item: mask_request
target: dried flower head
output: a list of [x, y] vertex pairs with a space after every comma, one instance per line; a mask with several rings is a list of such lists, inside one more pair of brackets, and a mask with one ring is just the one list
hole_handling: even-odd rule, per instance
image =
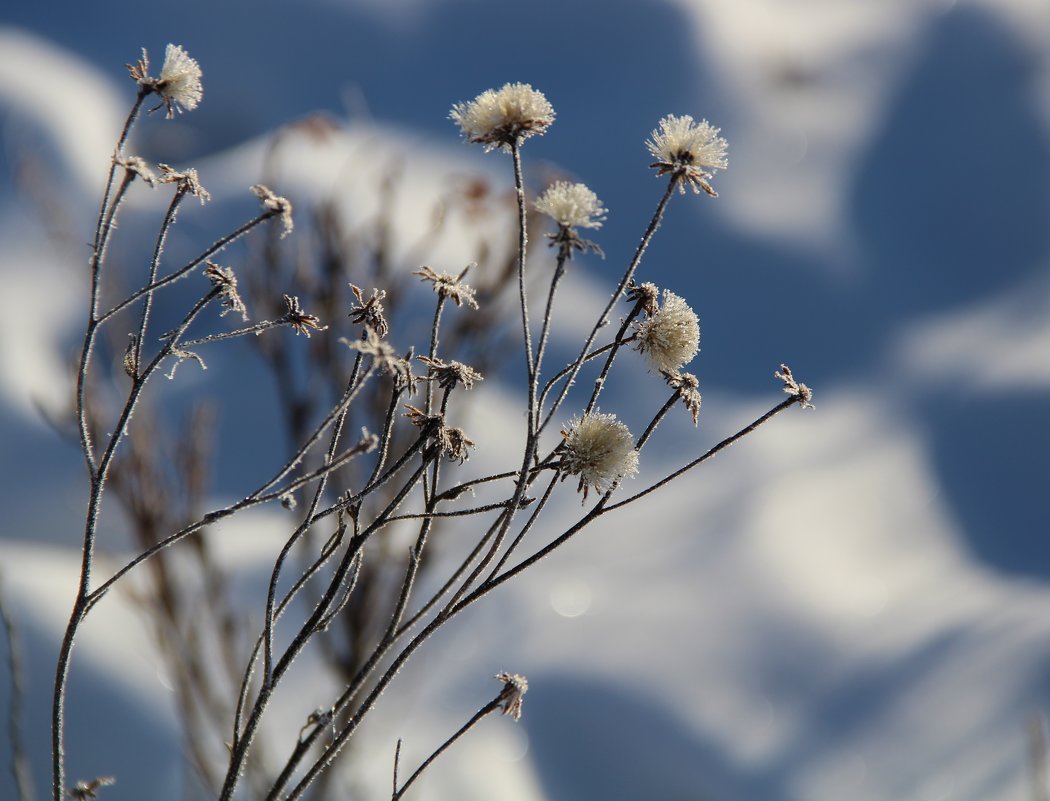
[[208, 260], [203, 273], [219, 291], [224, 308], [220, 316], [232, 311], [240, 313], [244, 321], [249, 320], [245, 304], [239, 294], [236, 276], [231, 268], [221, 266]]
[[198, 62], [189, 56], [182, 47], [168, 43], [165, 52], [165, 57], [160, 76], [153, 88], [161, 97], [167, 109], [167, 116], [170, 120], [174, 115], [175, 110], [184, 111], [192, 111], [198, 106], [202, 97], [202, 87], [201, 82], [202, 72]]
[[476, 370], [468, 365], [456, 361], [446, 362], [442, 360], [428, 357], [416, 357], [419, 361], [426, 365], [432, 378], [437, 381], [441, 388], [450, 390], [455, 387], [457, 383], [463, 385], [465, 389], [471, 389], [476, 381], [483, 381], [483, 376]]
[[720, 129], [714, 127], [705, 120], [696, 123], [691, 116], [668, 115], [660, 121], [658, 130], [654, 130], [646, 144], [656, 162], [650, 165], [658, 170], [657, 175], [672, 175], [678, 182], [680, 192], [684, 194], [684, 187], [687, 182], [697, 194], [701, 190], [714, 197], [718, 195], [708, 183], [715, 170], [724, 169], [728, 166], [726, 140], [718, 136]]
[[509, 715], [516, 721], [521, 719], [523, 698], [528, 690], [528, 683], [527, 678], [519, 674], [512, 674], [505, 672], [501, 672], [494, 677], [504, 683], [504, 687], [497, 699], [504, 715]]
[[697, 316], [684, 300], [669, 290], [663, 290], [663, 305], [645, 320], [635, 325], [636, 348], [646, 356], [653, 369], [664, 373], [675, 372], [694, 358], [699, 348], [700, 330]]
[[321, 331], [326, 330], [328, 326], [322, 326], [318, 317], [306, 313], [301, 309], [299, 298], [283, 295], [286, 306], [286, 312], [282, 320], [293, 328], [297, 334], [303, 334], [310, 338], [310, 329]]
[[354, 324], [359, 324], [371, 329], [381, 338], [386, 337], [389, 331], [389, 326], [386, 320], [383, 306], [381, 302], [386, 296], [386, 292], [374, 288], [371, 297], [365, 299], [362, 289], [351, 283], [350, 288], [358, 304], [352, 308], [349, 316]]
[[573, 251], [585, 252], [590, 251], [605, 256], [597, 243], [580, 237], [577, 231], [577, 227], [596, 228], [601, 227], [606, 212], [595, 194], [583, 184], [560, 181], [551, 185], [534, 204], [536, 210], [551, 217], [559, 224], [557, 232], [545, 235], [551, 240], [549, 246], [559, 248], [559, 266], [571, 258]]
[[527, 137], [544, 133], [554, 120], [555, 114], [551, 105], [544, 95], [527, 84], [509, 83], [497, 90], [488, 89], [470, 102], [454, 104], [449, 117], [460, 126], [462, 134], [467, 141], [484, 145], [486, 151], [498, 148], [508, 151]]
[[181, 171], [167, 164], [158, 164], [161, 174], [158, 183], [171, 183], [176, 184], [176, 191], [182, 194], [190, 194], [198, 198], [202, 206], [211, 199], [210, 193], [200, 183], [197, 171], [191, 168]]
[[121, 156], [117, 158], [117, 164], [125, 169], [126, 173], [139, 177], [145, 183], [153, 188], [157, 182], [157, 178], [145, 160], [137, 156]]
[[548, 187], [534, 204], [536, 210], [550, 217], [562, 227], [571, 228], [600, 228], [604, 220], [608, 210], [603, 207], [596, 194], [582, 183], [571, 183], [563, 181], [557, 181]]
[[147, 51], [143, 47], [140, 59], [133, 65], [127, 65], [130, 75], [139, 85], [145, 93], [157, 93], [163, 102], [152, 111], [166, 106], [168, 119], [174, 118], [175, 111], [192, 111], [198, 106], [202, 97], [201, 70], [198, 63], [186, 53], [181, 46], [167, 44], [165, 58], [159, 79], [149, 76], [149, 60]]
[[283, 226], [282, 239], [290, 234], [294, 228], [294, 223], [292, 213], [293, 209], [292, 204], [287, 198], [277, 195], [266, 186], [260, 184], [251, 186], [250, 190], [260, 198], [265, 209], [271, 212], [271, 216], [279, 216]]
[[437, 442], [443, 453], [451, 460], [457, 461], [461, 464], [469, 458], [468, 448], [472, 448], [476, 445], [465, 433], [463, 429], [442, 424], [437, 431]]
[[701, 395], [698, 388], [698, 380], [696, 376], [689, 373], [675, 372], [663, 373], [668, 385], [677, 390], [678, 397], [682, 399], [684, 405], [691, 415], [694, 426], [698, 425], [698, 417], [701, 406]]
[[350, 348], [372, 357], [374, 364], [379, 371], [391, 375], [396, 388], [409, 390], [409, 394], [415, 394], [418, 378], [412, 374], [411, 362], [407, 359], [400, 356], [389, 342], [380, 338], [374, 329], [366, 326], [363, 331], [364, 335], [362, 339], [357, 341], [351, 341], [341, 337], [339, 341]]
[[805, 384], [797, 381], [794, 377], [790, 368], [786, 364], [781, 364], [780, 371], [774, 373], [774, 377], [781, 379], [784, 383], [784, 392], [790, 395], [799, 403], [801, 407], [811, 409], [815, 408], [811, 402], [813, 394], [811, 389]]
[[[427, 414], [424, 410], [406, 403], [404, 416], [408, 418], [411, 424], [421, 429], [422, 435], [433, 437], [438, 451], [446, 455], [449, 459], [458, 461], [462, 464], [469, 456], [468, 448], [472, 448], [476, 445], [465, 433], [462, 429], [446, 425], [444, 414]], [[431, 449], [431, 457], [435, 453]]]
[[423, 430], [431, 429], [435, 430], [443, 424], [444, 417], [439, 414], [433, 415], [429, 415], [423, 410], [411, 404], [405, 404], [406, 411], [403, 416], [407, 418], [411, 424]]
[[615, 414], [602, 414], [596, 410], [580, 418], [574, 417], [561, 433], [564, 440], [560, 469], [564, 475], [579, 475], [578, 491], [582, 491], [585, 500], [590, 487], [603, 493], [613, 488], [622, 478], [634, 476], [638, 471], [638, 453], [634, 448], [632, 435], [626, 425], [616, 420]]
[[479, 308], [475, 297], [476, 291], [468, 285], [461, 283], [469, 270], [473, 265], [468, 265], [456, 276], [446, 272], [438, 273], [428, 266], [424, 265], [412, 274], [421, 276], [421, 280], [431, 282], [434, 290], [440, 298], [452, 299], [458, 307], [464, 303], [475, 309]]
[[91, 781], [80, 780], [72, 787], [67, 790], [67, 795], [78, 801], [86, 801], [96, 798], [98, 789], [105, 786], [110, 786], [116, 783], [115, 778], [107, 776], [105, 777], [99, 777]]

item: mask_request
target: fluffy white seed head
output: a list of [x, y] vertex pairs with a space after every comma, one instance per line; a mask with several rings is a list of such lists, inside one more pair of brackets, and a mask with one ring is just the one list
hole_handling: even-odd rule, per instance
[[636, 348], [645, 355], [653, 369], [659, 372], [672, 373], [689, 363], [695, 356], [699, 348], [700, 331], [698, 317], [685, 300], [668, 290], [663, 290], [663, 305], [643, 322], [636, 324]]
[[190, 57], [180, 45], [168, 44], [165, 53], [165, 57], [160, 76], [156, 83], [156, 91], [161, 95], [167, 108], [167, 114], [169, 118], [173, 116], [176, 109], [191, 111], [198, 106], [202, 98], [201, 69], [197, 61]]
[[500, 148], [509, 151], [512, 144], [530, 136], [543, 134], [554, 120], [555, 114], [551, 105], [544, 95], [527, 84], [508, 83], [498, 90], [488, 89], [470, 102], [454, 104], [449, 117], [460, 126], [462, 134], [469, 142], [483, 144], [486, 150]]
[[552, 218], [561, 226], [567, 228], [600, 228], [607, 212], [594, 192], [582, 183], [573, 183], [558, 181], [553, 184], [535, 201], [534, 206], [536, 210]]
[[702, 190], [712, 196], [718, 195], [708, 183], [715, 170], [724, 169], [729, 165], [726, 154], [728, 142], [717, 134], [721, 131], [702, 119], [698, 124], [690, 115], [679, 116], [669, 115], [661, 119], [658, 129], [654, 129], [646, 145], [656, 161], [652, 166], [658, 169], [658, 175], [672, 175], [678, 178], [680, 191], [684, 192], [685, 183], [690, 184], [695, 192]]
[[728, 144], [725, 139], [719, 136], [720, 129], [714, 127], [706, 119], [696, 123], [691, 115], [680, 116], [668, 115], [659, 122], [659, 129], [652, 130], [651, 139], [645, 143], [653, 157], [663, 163], [677, 163], [709, 169], [725, 169], [728, 165], [726, 153]]
[[590, 487], [604, 494], [623, 478], [636, 476], [638, 469], [638, 454], [633, 445], [633, 438], [627, 426], [617, 420], [615, 414], [605, 414], [595, 411], [580, 418], [574, 417], [562, 434], [565, 440], [562, 458], [562, 470], [566, 475], [579, 475], [580, 487], [585, 494]]

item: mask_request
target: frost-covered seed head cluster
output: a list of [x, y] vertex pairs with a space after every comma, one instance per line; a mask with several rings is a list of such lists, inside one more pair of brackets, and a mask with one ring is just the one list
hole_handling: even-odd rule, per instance
[[668, 290], [664, 290], [662, 306], [647, 319], [636, 325], [636, 348], [645, 355], [653, 369], [659, 372], [672, 373], [691, 361], [699, 350], [700, 331], [698, 317], [685, 300]]
[[636, 476], [638, 469], [638, 453], [634, 448], [632, 435], [627, 426], [617, 420], [615, 414], [604, 414], [596, 411], [586, 415], [582, 418], [574, 417], [562, 434], [565, 440], [561, 468], [566, 475], [579, 475], [581, 489], [586, 493], [590, 487], [604, 494], [623, 478]]
[[720, 130], [704, 120], [697, 123], [692, 116], [668, 115], [661, 120], [658, 129], [654, 129], [646, 145], [656, 161], [652, 166], [658, 169], [658, 175], [670, 174], [680, 178], [679, 189], [684, 192], [684, 184], [689, 183], [696, 193], [701, 189], [713, 196], [717, 195], [707, 182], [712, 177], [715, 170], [728, 168], [727, 152], [728, 143], [719, 134]]
[[608, 211], [602, 205], [596, 194], [584, 184], [559, 181], [553, 184], [535, 201], [534, 206], [536, 210], [550, 217], [564, 228], [600, 228]]
[[175, 110], [192, 111], [198, 106], [202, 98], [201, 69], [197, 61], [190, 57], [180, 45], [168, 44], [165, 53], [165, 57], [160, 76], [154, 89], [161, 95], [167, 108], [167, 118], [173, 118]]
[[527, 84], [508, 83], [498, 90], [488, 89], [470, 102], [454, 104], [449, 117], [460, 126], [463, 136], [470, 142], [484, 145], [486, 151], [499, 148], [509, 151], [512, 145], [530, 136], [543, 134], [554, 121], [555, 115], [553, 108], [544, 95]]

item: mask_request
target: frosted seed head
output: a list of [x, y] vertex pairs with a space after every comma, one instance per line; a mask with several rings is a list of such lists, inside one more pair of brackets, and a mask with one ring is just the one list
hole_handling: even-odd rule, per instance
[[663, 304], [646, 319], [635, 326], [636, 347], [647, 359], [652, 369], [662, 373], [675, 373], [694, 358], [699, 349], [700, 331], [698, 317], [685, 300], [668, 290], [663, 290]]
[[553, 108], [544, 95], [527, 84], [508, 83], [498, 90], [488, 89], [470, 102], [454, 104], [449, 117], [459, 125], [463, 136], [467, 141], [484, 145], [486, 151], [499, 148], [509, 152], [512, 146], [531, 136], [543, 134], [556, 118]]

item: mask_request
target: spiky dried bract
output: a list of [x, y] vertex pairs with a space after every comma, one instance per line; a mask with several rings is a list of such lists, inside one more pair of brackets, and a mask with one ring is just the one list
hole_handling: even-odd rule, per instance
[[608, 210], [603, 207], [596, 194], [582, 183], [571, 183], [563, 181], [557, 181], [548, 187], [534, 203], [534, 209], [550, 217], [562, 227], [571, 228], [600, 228], [605, 219]]
[[166, 48], [165, 57], [160, 76], [154, 90], [160, 94], [167, 109], [167, 118], [173, 118], [175, 110], [193, 111], [199, 104], [203, 94], [201, 81], [202, 71], [197, 61], [190, 57], [182, 47], [169, 43]]
[[177, 191], [186, 194], [190, 194], [198, 198], [202, 206], [211, 199], [210, 193], [200, 183], [197, 171], [192, 168], [184, 170], [178, 170], [167, 164], [158, 164], [160, 172], [159, 183], [171, 183], [176, 184]]
[[239, 294], [236, 275], [231, 268], [221, 266], [208, 260], [203, 273], [220, 292], [224, 309], [219, 316], [223, 316], [231, 311], [240, 313], [244, 321], [249, 320], [245, 304]]
[[805, 384], [797, 381], [794, 376], [790, 368], [786, 364], [781, 364], [780, 371], [774, 372], [774, 377], [784, 381], [784, 392], [792, 396], [800, 405], [804, 409], [811, 409], [815, 408], [811, 402], [813, 394], [812, 390]]
[[136, 176], [152, 188], [157, 183], [158, 179], [145, 160], [137, 156], [121, 156], [117, 158], [117, 164], [123, 168], [128, 173]]
[[501, 672], [494, 677], [505, 685], [498, 698], [499, 703], [504, 715], [510, 716], [516, 721], [521, 719], [523, 698], [528, 690], [528, 683], [527, 678], [519, 674], [512, 674], [505, 672]]
[[266, 186], [260, 184], [251, 186], [250, 190], [259, 197], [265, 209], [280, 217], [283, 227], [281, 235], [282, 240], [294, 230], [293, 209], [292, 203], [286, 198], [276, 194]]
[[663, 290], [663, 305], [645, 320], [635, 325], [636, 348], [645, 355], [654, 370], [665, 373], [675, 372], [693, 359], [699, 349], [700, 331], [697, 315], [682, 298], [668, 290]]
[[617, 420], [615, 414], [605, 414], [595, 411], [580, 418], [574, 416], [566, 429], [561, 432], [564, 440], [560, 469], [564, 475], [579, 475], [578, 491], [582, 491], [586, 500], [588, 490], [592, 488], [603, 493], [614, 487], [622, 478], [634, 476], [638, 471], [638, 453], [634, 448], [632, 435], [627, 426]]
[[479, 308], [476, 298], [476, 291], [468, 285], [464, 284], [462, 280], [472, 265], [467, 265], [457, 277], [447, 272], [438, 273], [428, 266], [424, 265], [418, 270], [411, 274], [421, 276], [421, 280], [431, 282], [434, 290], [441, 298], [451, 299], [458, 307], [465, 303], [474, 309]]
[[303, 334], [309, 338], [311, 329], [318, 331], [326, 330], [328, 326], [322, 326], [318, 317], [304, 312], [301, 308], [299, 298], [283, 295], [286, 306], [286, 313], [282, 319], [294, 329], [297, 334]]
[[467, 141], [484, 145], [486, 151], [499, 148], [509, 152], [514, 145], [531, 136], [543, 134], [554, 121], [555, 113], [551, 105], [544, 95], [527, 84], [517, 83], [508, 83], [498, 90], [490, 89], [477, 96], [473, 101], [455, 104], [451, 110], [449, 117], [460, 126], [462, 134]]
[[386, 337], [389, 331], [389, 326], [385, 317], [384, 307], [381, 302], [386, 296], [385, 290], [373, 289], [371, 297], [365, 299], [362, 289], [351, 283], [349, 286], [359, 305], [352, 308], [349, 316], [354, 324], [359, 324], [371, 329], [381, 338]]
[[476, 370], [470, 366], [457, 361], [445, 362], [441, 360], [428, 357], [417, 357], [419, 361], [427, 366], [431, 376], [436, 380], [442, 389], [452, 389], [458, 384], [462, 384], [465, 389], [471, 389], [476, 381], [483, 381], [483, 376]]
[[656, 162], [650, 165], [658, 170], [657, 175], [672, 175], [678, 182], [680, 192], [684, 194], [686, 182], [698, 193], [702, 190], [713, 197], [718, 195], [708, 183], [716, 170], [728, 167], [726, 140], [718, 135], [720, 131], [705, 120], [696, 123], [692, 116], [669, 115], [660, 120], [659, 129], [654, 129], [646, 144]]
[[659, 289], [655, 284], [648, 282], [637, 284], [632, 279], [627, 292], [627, 299], [639, 306], [641, 311], [643, 311], [650, 316], [656, 312], [659, 307]]
[[678, 396], [682, 400], [684, 405], [691, 415], [694, 426], [698, 425], [698, 416], [700, 411], [702, 399], [698, 388], [699, 384], [696, 376], [689, 373], [674, 372], [672, 373], [663, 373], [668, 385], [677, 390]]

